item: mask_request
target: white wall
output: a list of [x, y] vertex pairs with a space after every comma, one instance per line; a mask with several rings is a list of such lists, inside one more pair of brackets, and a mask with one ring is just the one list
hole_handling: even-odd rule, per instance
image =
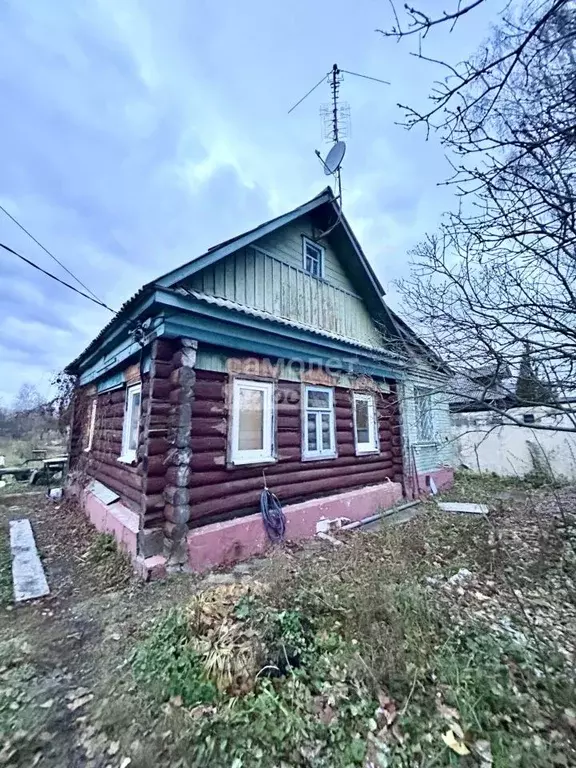
[[[488, 471], [503, 475], [514, 475], [521, 476], [538, 469], [538, 461], [543, 461], [545, 466], [549, 465], [555, 477], [576, 481], [576, 433], [532, 429], [527, 426], [498, 425], [499, 416], [492, 412], [452, 413], [452, 432], [455, 446], [456, 466], [462, 463], [477, 471]], [[516, 408], [509, 411], [517, 418], [522, 419], [524, 414], [533, 414], [536, 423], [549, 426], [573, 426], [569, 418], [546, 407], [532, 408]]]

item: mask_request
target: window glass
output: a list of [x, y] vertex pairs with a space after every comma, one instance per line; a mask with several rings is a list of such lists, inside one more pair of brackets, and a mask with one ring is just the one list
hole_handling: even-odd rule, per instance
[[328, 413], [321, 413], [322, 427], [322, 451], [332, 451], [332, 434], [331, 415]]
[[138, 446], [138, 432], [140, 412], [141, 392], [139, 388], [138, 390], [132, 394], [132, 402], [130, 416], [130, 421], [128, 449], [132, 451], [136, 451]]
[[264, 437], [263, 431], [264, 425], [264, 392], [252, 389], [240, 388], [239, 419], [239, 437], [238, 446], [240, 450], [255, 450], [262, 449], [264, 445], [263, 441]]
[[233, 383], [230, 442], [230, 459], [235, 464], [244, 464], [264, 462], [273, 460], [274, 456], [274, 388], [272, 382], [234, 379]]
[[369, 411], [368, 402], [365, 400], [356, 400], [356, 423], [357, 439], [359, 443], [368, 443], [370, 439], [369, 420]]
[[421, 441], [431, 441], [433, 437], [432, 406], [432, 394], [430, 390], [422, 388], [415, 387], [414, 392], [416, 419], [417, 438]]
[[314, 390], [308, 390], [308, 409], [314, 408], [329, 409], [330, 407], [330, 392], [325, 390], [324, 391], [316, 389]]
[[335, 457], [335, 423], [333, 399], [333, 389], [326, 387], [306, 386], [304, 397], [305, 410], [304, 417], [304, 435], [303, 456], [307, 458], [318, 457]]
[[321, 278], [323, 273], [323, 248], [304, 238], [304, 270], [314, 277]]
[[354, 393], [353, 397], [354, 407], [354, 421], [356, 454], [379, 452], [378, 429], [374, 396], [372, 394]]
[[317, 441], [316, 422], [316, 413], [308, 413], [307, 418], [307, 429], [308, 451], [317, 451], [318, 447]]
[[121, 461], [131, 462], [135, 460], [138, 446], [141, 397], [141, 385], [137, 384], [127, 388], [126, 393], [125, 408], [122, 438], [122, 452], [120, 458]]

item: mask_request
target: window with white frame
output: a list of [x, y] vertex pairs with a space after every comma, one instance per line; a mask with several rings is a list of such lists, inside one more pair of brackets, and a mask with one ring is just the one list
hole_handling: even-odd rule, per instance
[[274, 460], [274, 386], [272, 382], [267, 382], [239, 379], [235, 379], [233, 385], [232, 403], [231, 460], [233, 464], [259, 463]]
[[353, 393], [353, 407], [355, 440], [356, 454], [379, 452], [379, 444], [376, 413], [374, 398], [373, 394]]
[[138, 447], [141, 398], [141, 383], [127, 388], [126, 392], [122, 439], [122, 449], [120, 460], [129, 463], [135, 461]]
[[324, 249], [320, 246], [307, 238], [303, 236], [303, 262], [304, 270], [313, 277], [319, 278], [323, 278], [324, 274]]
[[426, 388], [414, 387], [414, 394], [416, 421], [416, 430], [418, 442], [430, 442], [433, 440], [432, 395], [432, 391]]
[[333, 388], [307, 385], [304, 389], [303, 414], [303, 458], [332, 458], [336, 456], [334, 399]]
[[85, 453], [91, 451], [92, 447], [95, 428], [96, 415], [97, 405], [97, 399], [95, 396], [90, 403], [89, 412], [88, 431], [86, 444], [84, 449]]

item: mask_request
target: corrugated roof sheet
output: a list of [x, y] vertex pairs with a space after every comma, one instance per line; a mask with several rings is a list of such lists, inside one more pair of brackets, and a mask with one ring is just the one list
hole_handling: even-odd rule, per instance
[[221, 307], [297, 329], [306, 331], [322, 337], [328, 338], [369, 351], [376, 357], [385, 356], [389, 358], [400, 359], [402, 358], [384, 347], [375, 346], [352, 340], [347, 337], [303, 323], [276, 316], [271, 313], [253, 308], [222, 298], [189, 289], [180, 288], [175, 291], [183, 295], [187, 295], [204, 302]]

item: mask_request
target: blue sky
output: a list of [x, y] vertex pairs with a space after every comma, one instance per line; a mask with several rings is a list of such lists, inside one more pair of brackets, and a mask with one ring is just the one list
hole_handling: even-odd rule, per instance
[[[3, 0], [0, 9], [0, 202], [108, 304], [116, 308], [142, 285], [216, 243], [303, 202], [324, 188], [327, 181], [314, 155], [314, 148], [324, 149], [318, 107], [328, 99], [328, 87], [321, 87], [291, 116], [286, 110], [336, 62], [342, 67], [392, 81], [389, 87], [347, 76], [341, 95], [352, 107], [352, 132], [343, 169], [344, 210], [394, 304], [392, 281], [407, 271], [407, 252], [455, 202], [450, 191], [436, 186], [449, 171], [440, 146], [420, 131], [407, 132], [394, 123], [402, 118], [396, 102], [423, 105], [438, 71], [410, 56], [415, 40], [399, 44], [378, 35], [374, 29], [391, 26], [391, 11], [384, 0], [293, 0], [288, 4], [259, 0], [165, 0], [58, 0]], [[0, 253], [0, 401], [7, 405], [22, 383], [30, 380], [46, 391], [51, 374], [75, 357], [111, 316], [8, 254]], [[457, 35], [440, 31], [426, 44], [425, 53], [458, 61], [476, 49], [488, 32], [488, 14], [497, 10], [490, 5], [461, 24]], [[0, 240], [67, 280], [67, 275], [0, 211]], [[447, 0], [422, 0], [427, 10], [443, 11]]]

